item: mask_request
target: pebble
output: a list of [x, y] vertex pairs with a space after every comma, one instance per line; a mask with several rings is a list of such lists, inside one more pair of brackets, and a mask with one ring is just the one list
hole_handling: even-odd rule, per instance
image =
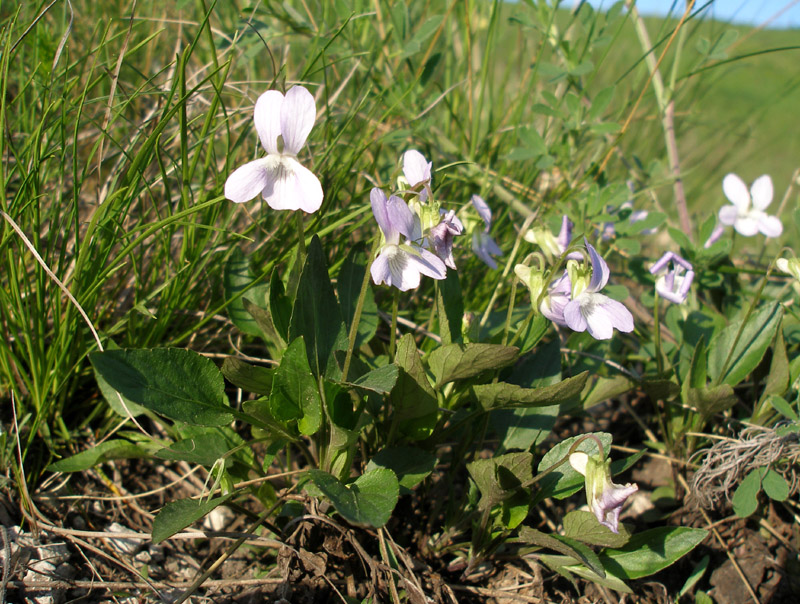
[[[112, 538], [108, 540], [109, 545], [120, 554], [131, 556], [135, 555], [143, 546], [144, 542], [140, 539], [120, 538]], [[127, 528], [116, 522], [115, 522], [107, 527], [106, 531], [110, 533], [127, 533], [131, 530]]]

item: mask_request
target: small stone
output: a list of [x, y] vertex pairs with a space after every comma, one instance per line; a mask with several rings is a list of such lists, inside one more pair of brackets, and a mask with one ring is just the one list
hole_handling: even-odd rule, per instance
[[54, 543], [37, 547], [38, 559], [47, 561], [57, 566], [69, 560], [70, 556], [70, 551], [66, 543]]
[[[139, 539], [123, 538], [112, 538], [107, 540], [111, 547], [121, 554], [132, 556], [141, 549], [143, 545], [143, 541]], [[106, 528], [106, 531], [110, 533], [127, 533], [131, 530], [116, 522], [114, 522]]]
[[234, 515], [232, 511], [228, 508], [223, 506], [219, 506], [206, 515], [203, 520], [202, 525], [204, 529], [217, 532], [222, 531], [232, 522]]
[[25, 582], [34, 581], [39, 582], [51, 580], [55, 574], [56, 566], [49, 562], [44, 560], [34, 560], [29, 563], [27, 572], [24, 579]]
[[137, 563], [145, 565], [150, 564], [152, 560], [152, 556], [148, 550], [144, 550], [137, 553], [134, 557], [134, 559]]

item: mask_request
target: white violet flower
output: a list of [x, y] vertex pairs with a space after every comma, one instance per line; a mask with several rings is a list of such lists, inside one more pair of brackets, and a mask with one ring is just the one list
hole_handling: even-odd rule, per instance
[[763, 175], [754, 181], [749, 192], [746, 185], [738, 175], [730, 173], [723, 180], [723, 192], [732, 205], [723, 206], [719, 211], [719, 219], [722, 224], [728, 226], [733, 226], [738, 233], [744, 236], [753, 236], [760, 232], [767, 237], [777, 237], [782, 234], [783, 228], [779, 219], [774, 216], [769, 216], [764, 212], [773, 200], [773, 185], [769, 175]]
[[237, 203], [249, 201], [260, 193], [270, 207], [277, 210], [302, 210], [311, 214], [320, 208], [323, 198], [323, 193], [320, 181], [313, 173], [298, 162], [296, 156], [303, 147], [315, 121], [316, 111], [314, 98], [308, 90], [301, 86], [295, 86], [284, 95], [277, 90], [270, 90], [262, 94], [257, 100], [254, 111], [255, 126], [267, 156], [250, 162], [236, 169], [228, 178], [225, 184], [225, 197]]

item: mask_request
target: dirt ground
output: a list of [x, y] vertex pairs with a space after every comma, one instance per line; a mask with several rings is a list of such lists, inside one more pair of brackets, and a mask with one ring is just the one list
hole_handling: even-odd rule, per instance
[[[200, 494], [206, 488], [198, 471], [184, 463], [144, 459], [109, 462], [99, 470], [50, 477], [37, 486], [27, 508], [7, 482], [0, 501], [2, 579], [0, 603], [60, 604], [70, 602], [194, 602], [239, 603], [384, 602], [439, 603], [592, 602], [665, 604], [673, 601], [692, 575], [705, 569], [680, 601], [693, 602], [696, 589], [705, 591], [719, 604], [800, 602], [799, 505], [762, 501], [765, 513], [741, 520], [728, 507], [702, 511], [686, 493], [691, 472], [665, 457], [648, 454], [637, 463], [630, 477], [641, 488], [621, 516], [634, 532], [660, 523], [707, 528], [710, 535], [689, 555], [654, 576], [630, 582], [634, 594], [621, 594], [581, 580], [573, 583], [551, 571], [532, 554], [509, 542], [467, 574], [461, 553], [468, 550], [469, 531], [443, 535], [443, 505], [433, 505], [455, 495], [430, 482], [423, 493], [402, 496], [388, 526], [379, 530], [349, 526], [321, 502], [292, 487], [299, 473], [270, 481], [278, 496], [283, 496], [283, 510], [253, 530], [263, 509], [255, 498], [232, 508], [219, 508], [200, 523], [155, 546], [149, 537], [154, 513], [169, 500]], [[585, 503], [583, 493], [561, 501], [549, 501], [532, 511], [525, 523], [544, 531], [557, 530], [560, 517]], [[635, 449], [636, 428], [623, 421], [614, 440], [632, 445], [615, 450], [614, 457]], [[594, 419], [593, 429], [616, 422], [619, 411]], [[577, 434], [582, 426], [565, 424], [556, 432]]]

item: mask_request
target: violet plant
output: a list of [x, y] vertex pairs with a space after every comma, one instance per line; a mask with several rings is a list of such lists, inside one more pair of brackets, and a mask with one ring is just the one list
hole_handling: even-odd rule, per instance
[[[780, 236], [784, 225], [765, 211], [773, 196], [771, 181], [759, 178], [749, 191], [738, 177], [726, 176], [722, 191], [730, 201], [694, 232], [671, 228], [659, 231], [676, 246], [647, 271], [645, 258], [652, 252], [652, 230], [668, 219], [662, 212], [633, 209], [627, 180], [612, 174], [590, 180], [584, 171], [567, 172], [586, 148], [600, 157], [616, 124], [605, 122], [610, 92], [583, 99], [571, 92], [546, 95], [537, 110], [560, 124], [555, 134], [520, 125], [519, 145], [496, 161], [523, 162], [566, 174], [533, 210], [517, 196], [529, 186], [504, 187], [503, 176], [453, 158], [448, 144], [430, 145], [432, 160], [389, 137], [373, 149], [375, 160], [359, 159], [348, 174], [355, 184], [322, 189], [336, 167], [334, 143], [315, 158], [318, 176], [298, 161], [316, 120], [316, 104], [305, 86], [263, 92], [254, 107], [254, 126], [267, 155], [244, 164], [226, 177], [224, 197], [239, 204], [261, 196], [270, 208], [314, 214], [309, 238], [303, 226], [272, 265], [268, 280], [256, 259], [239, 250], [226, 268], [225, 293], [231, 320], [250, 347], [269, 357], [266, 364], [241, 355], [229, 356], [219, 369], [212, 360], [187, 350], [127, 348], [92, 353], [91, 362], [107, 397], [164, 426], [165, 442], [110, 441], [126, 455], [156, 455], [202, 465], [210, 478], [205, 498], [168, 502], [153, 522], [153, 540], [165, 540], [217, 507], [255, 497], [269, 514], [279, 501], [274, 490], [251, 488], [250, 480], [267, 480], [274, 460], [302, 458], [305, 470], [290, 487], [323, 504], [321, 514], [355, 532], [367, 527], [382, 539], [396, 518], [400, 496], [455, 493], [458, 478], [467, 482], [461, 497], [430, 499], [430, 523], [441, 521], [426, 546], [467, 577], [501, 550], [530, 558], [567, 577], [581, 576], [625, 593], [631, 581], [674, 563], [707, 536], [702, 529], [666, 525], [642, 530], [624, 516], [625, 501], [645, 488], [614, 483], [612, 475], [627, 470], [639, 457], [611, 463], [612, 433], [555, 435], [556, 420], [571, 415], [586, 420], [584, 411], [609, 399], [653, 403], [646, 411], [662, 440], [648, 445], [662, 453], [689, 453], [706, 444], [695, 435], [724, 413], [731, 418], [746, 386], [758, 393], [750, 418], [766, 423], [788, 416], [800, 367], [788, 357], [784, 322], [791, 295], [754, 256], [754, 278], [736, 269], [724, 225], [748, 236]], [[544, 499], [565, 499], [583, 490], [588, 506], [556, 519], [560, 530], [545, 532], [536, 515]], [[71, 458], [54, 463], [53, 469], [66, 471], [84, 463]], [[796, 263], [783, 259], [774, 266], [797, 277]], [[575, 53], [569, 45], [555, 44], [554, 52]], [[236, 388], [237, 403], [232, 405], [228, 383]], [[274, 522], [303, 522], [300, 514]], [[323, 198], [335, 208], [321, 213]], [[402, 151], [402, 178], [395, 161]], [[667, 552], [656, 561], [651, 550]]]

